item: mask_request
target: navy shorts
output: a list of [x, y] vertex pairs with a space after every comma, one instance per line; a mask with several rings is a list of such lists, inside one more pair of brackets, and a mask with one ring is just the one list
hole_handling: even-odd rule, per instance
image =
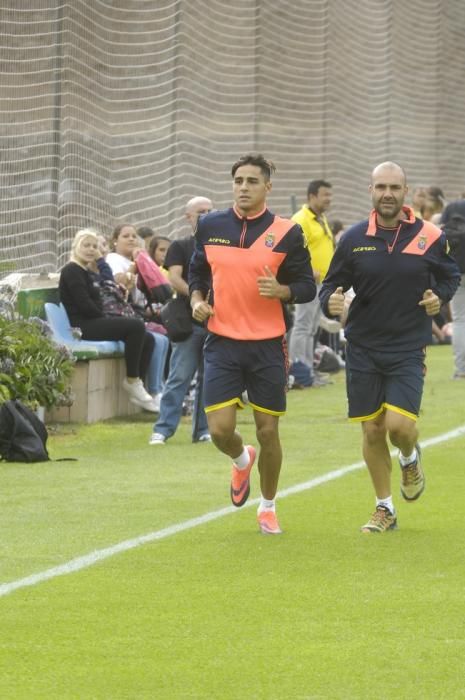
[[416, 421], [419, 414], [423, 390], [425, 371], [425, 351], [421, 349], [412, 351], [392, 352], [388, 351], [373, 351], [348, 342], [346, 350], [346, 378], [348, 401], [348, 414], [350, 420], [363, 421], [374, 419], [386, 409], [402, 414]]
[[246, 341], [232, 339], [209, 333], [204, 346], [204, 398], [206, 413], [231, 405], [243, 407], [242, 394], [246, 389], [249, 403], [253, 409], [274, 415], [282, 415], [286, 409], [286, 396], [288, 377], [288, 363], [286, 342], [283, 337], [262, 340]]

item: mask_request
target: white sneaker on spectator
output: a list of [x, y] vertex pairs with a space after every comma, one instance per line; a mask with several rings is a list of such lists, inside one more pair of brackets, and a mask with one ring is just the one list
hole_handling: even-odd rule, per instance
[[154, 433], [153, 432], [149, 441], [149, 445], [158, 445], [165, 444], [166, 440], [166, 437], [162, 434], [158, 433]]
[[130, 399], [131, 403], [133, 403], [139, 406], [145, 410], [146, 411], [154, 413], [159, 414], [160, 410], [159, 406], [151, 397], [151, 400], [146, 402], [140, 402], [136, 399]]
[[131, 383], [124, 379], [123, 382], [123, 387], [129, 395], [129, 400], [136, 405], [140, 406], [145, 410], [156, 413], [159, 412], [159, 407], [156, 406], [152, 397], [145, 389], [141, 379], [137, 379], [136, 381]]

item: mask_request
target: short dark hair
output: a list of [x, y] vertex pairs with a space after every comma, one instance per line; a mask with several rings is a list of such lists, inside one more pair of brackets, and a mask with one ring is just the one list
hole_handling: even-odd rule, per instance
[[332, 188], [332, 184], [323, 179], [316, 179], [318, 180], [313, 180], [308, 184], [307, 191], [307, 197], [311, 195], [317, 196], [318, 192], [321, 187]]
[[333, 234], [333, 236], [335, 236], [341, 231], [344, 229], [344, 224], [341, 220], [337, 219], [336, 219], [329, 221], [329, 226]]
[[141, 238], [145, 240], [147, 238], [151, 238], [155, 233], [153, 229], [151, 227], [147, 226], [140, 226], [137, 230], [137, 235]]
[[270, 181], [272, 173], [276, 172], [276, 168], [273, 162], [264, 158], [264, 156], [260, 154], [255, 155], [251, 154], [243, 156], [233, 164], [231, 171], [233, 179], [238, 168], [245, 165], [251, 165], [259, 167], [266, 181]]
[[428, 186], [427, 189], [427, 196], [433, 200], [437, 203], [444, 206], [445, 200], [444, 193], [441, 187], [437, 186]]

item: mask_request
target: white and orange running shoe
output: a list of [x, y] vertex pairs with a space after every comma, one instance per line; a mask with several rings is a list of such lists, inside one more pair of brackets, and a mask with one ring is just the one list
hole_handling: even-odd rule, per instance
[[270, 510], [266, 510], [261, 512], [257, 514], [257, 520], [259, 525], [260, 531], [264, 534], [270, 534], [274, 535], [278, 534], [282, 534], [282, 529], [281, 529], [275, 512]]

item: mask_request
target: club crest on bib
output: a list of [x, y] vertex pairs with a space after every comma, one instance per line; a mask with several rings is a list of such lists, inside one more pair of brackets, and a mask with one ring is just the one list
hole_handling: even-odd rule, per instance
[[265, 246], [271, 248], [274, 246], [275, 238], [275, 237], [274, 233], [270, 231], [270, 232], [267, 233], [265, 237]]
[[417, 244], [419, 249], [421, 250], [425, 250], [426, 249], [427, 241], [427, 236], [423, 235], [419, 235], [418, 244]]

